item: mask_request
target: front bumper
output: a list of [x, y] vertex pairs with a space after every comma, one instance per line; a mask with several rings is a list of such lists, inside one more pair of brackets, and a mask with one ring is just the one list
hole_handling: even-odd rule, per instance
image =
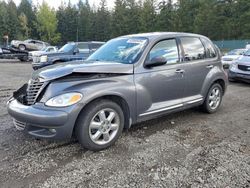
[[229, 70], [228, 75], [229, 79], [237, 80], [242, 81], [249, 83], [250, 83], [250, 74], [246, 74], [241, 72], [240, 73], [232, 71], [233, 70]]
[[7, 103], [8, 112], [14, 119], [15, 126], [19, 129], [23, 129], [23, 131], [29, 134], [38, 138], [44, 138], [63, 139], [67, 139], [71, 138], [75, 122], [79, 113], [80, 109], [75, 106], [64, 108], [53, 108], [45, 106], [43, 103], [37, 103], [31, 106], [27, 106], [22, 104], [12, 97]]

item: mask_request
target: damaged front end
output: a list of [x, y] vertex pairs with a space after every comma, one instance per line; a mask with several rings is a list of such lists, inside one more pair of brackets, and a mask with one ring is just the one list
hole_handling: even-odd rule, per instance
[[28, 85], [27, 83], [25, 84], [20, 88], [18, 90], [14, 92], [13, 93], [13, 98], [15, 99], [22, 104], [24, 104], [24, 106], [27, 102], [27, 98], [26, 100], [27, 96], [27, 91]]
[[25, 84], [19, 89], [13, 93], [13, 98], [17, 100], [19, 102], [24, 105], [28, 105], [29, 106], [35, 104], [41, 92], [47, 84], [44, 82], [39, 81], [39, 79], [33, 80], [32, 79], [28, 82], [30, 83]]

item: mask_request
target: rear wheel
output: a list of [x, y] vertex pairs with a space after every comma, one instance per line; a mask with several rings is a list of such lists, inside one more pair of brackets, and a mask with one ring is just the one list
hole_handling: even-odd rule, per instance
[[26, 50], [26, 46], [22, 44], [21, 43], [18, 47], [19, 50], [24, 51]]
[[76, 125], [76, 135], [78, 140], [83, 147], [90, 150], [97, 151], [105, 149], [111, 146], [118, 139], [122, 132], [124, 125], [124, 115], [121, 107], [117, 104], [109, 100], [99, 100], [89, 104], [80, 115]]
[[220, 84], [216, 83], [212, 85], [208, 92], [205, 100], [202, 106], [203, 110], [208, 113], [215, 113], [218, 109], [219, 108], [222, 101], [223, 91], [223, 90]]

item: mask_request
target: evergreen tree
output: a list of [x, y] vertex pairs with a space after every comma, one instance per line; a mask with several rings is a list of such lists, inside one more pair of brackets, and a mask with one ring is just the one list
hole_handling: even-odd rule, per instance
[[107, 9], [106, 4], [106, 0], [101, 0], [100, 5], [96, 13], [95, 26], [95, 35], [94, 40], [98, 40], [105, 41], [109, 39], [110, 37], [110, 15]]
[[56, 32], [57, 26], [56, 12], [48, 6], [48, 5], [44, 0], [42, 4], [39, 8], [36, 17], [37, 15], [37, 30], [39, 31], [40, 37], [42, 40], [55, 44], [60, 40], [60, 34]]
[[175, 13], [174, 22], [174, 27], [175, 31], [189, 32], [193, 32], [194, 26], [194, 21], [197, 15], [197, 13], [199, 6], [199, 0], [179, 0], [177, 4], [176, 15]]
[[127, 19], [125, 15], [126, 15], [126, 4], [124, 0], [116, 0], [115, 3], [114, 11], [112, 17], [111, 25], [112, 31], [112, 36], [115, 37], [129, 33], [128, 32], [128, 30], [126, 22]]
[[3, 40], [3, 36], [8, 33], [9, 28], [8, 30], [7, 19], [7, 3], [6, 5], [5, 1], [0, 1], [0, 27], [1, 25], [0, 30], [0, 42], [1, 40], [0, 44], [1, 44]]
[[13, 39], [17, 39], [20, 33], [20, 26], [18, 18], [17, 8], [16, 5], [13, 0], [10, 0], [7, 5], [6, 8], [6, 13], [5, 18], [6, 16], [6, 20], [5, 24], [6, 28], [5, 34], [6, 32], [9, 36], [10, 41], [11, 40]]
[[157, 30], [162, 31], [174, 31], [174, 22], [173, 24], [174, 16], [174, 6], [172, 0], [167, 0], [169, 1], [163, 0], [158, 4], [160, 12], [157, 16]]
[[25, 14], [23, 12], [19, 15], [18, 19], [19, 18], [20, 25], [21, 35], [19, 38], [21, 39], [22, 38], [24, 40], [28, 38], [29, 37], [29, 33], [30, 29], [28, 26], [28, 20]]
[[61, 35], [62, 39], [62, 43], [65, 43], [71, 41], [76, 41], [77, 39], [78, 28], [77, 27], [78, 23], [78, 19], [79, 15], [78, 9], [69, 2], [67, 6], [64, 5], [66, 4], [62, 4], [59, 8], [57, 12], [56, 17], [58, 21], [58, 25], [57, 30]]
[[[35, 12], [32, 8], [32, 5], [29, 0], [21, 0], [21, 1], [18, 7], [18, 15], [22, 17], [23, 19], [24, 17], [25, 16], [27, 20], [28, 34], [32, 38], [36, 38], [37, 34], [35, 26], [36, 19]], [[26, 37], [28, 37], [24, 35], [26, 34], [21, 33]]]
[[78, 37], [79, 41], [82, 41], [91, 40], [92, 36], [91, 35], [93, 31], [90, 25], [91, 25], [92, 14], [90, 6], [88, 2], [88, 0], [84, 1], [86, 2], [84, 3], [80, 0], [79, 1], [78, 6], [79, 12], [78, 21], [77, 26], [78, 24]]
[[155, 4], [155, 0], [145, 0], [143, 4], [141, 13], [140, 18], [140, 27], [141, 25], [140, 31], [143, 32], [149, 32], [156, 31], [156, 19]]

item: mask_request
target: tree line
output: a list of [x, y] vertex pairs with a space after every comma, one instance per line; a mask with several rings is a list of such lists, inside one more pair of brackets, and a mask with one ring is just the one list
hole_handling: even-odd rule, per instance
[[214, 40], [241, 39], [246, 39], [250, 38], [250, 0], [179, 0], [175, 1], [171, 0], [116, 0], [115, 5], [112, 10], [108, 8], [106, 0], [101, 0], [100, 4], [96, 7], [90, 7], [88, 0], [81, 0], [75, 5], [71, 4], [70, 1], [66, 4], [61, 4], [57, 10], [53, 9], [44, 1], [39, 6], [34, 6], [30, 0], [22, 0], [18, 6], [11, 0], [7, 2], [0, 0], [0, 36], [8, 35], [11, 40], [16, 39], [25, 39], [30, 38], [43, 40], [55, 44], [63, 44], [69, 41], [86, 41], [90, 40], [105, 41], [111, 38], [126, 34], [159, 31], [169, 31], [190, 32], [202, 34], [207, 36]]

